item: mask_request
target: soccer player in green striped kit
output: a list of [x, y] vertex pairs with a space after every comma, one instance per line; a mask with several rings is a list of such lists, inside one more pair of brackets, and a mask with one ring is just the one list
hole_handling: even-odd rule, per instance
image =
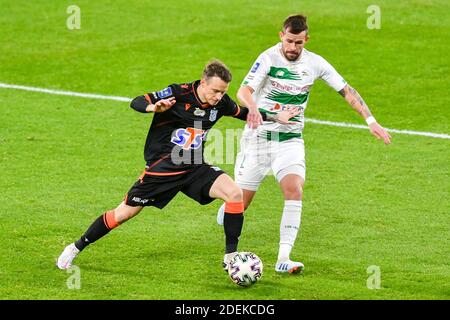
[[[307, 104], [311, 87], [316, 79], [321, 79], [345, 98], [351, 107], [361, 115], [368, 124], [371, 134], [388, 144], [392, 141], [389, 133], [376, 121], [363, 99], [324, 58], [303, 48], [309, 39], [306, 17], [302, 15], [294, 15], [287, 18], [279, 35], [281, 42], [261, 53], [245, 78], [238, 92], [238, 98], [242, 104], [249, 108], [247, 123], [241, 141], [241, 151], [237, 156], [235, 167], [235, 182], [243, 190], [244, 208], [249, 206], [260, 184], [271, 169], [281, 188], [285, 199], [280, 226], [279, 252], [275, 270], [282, 273], [298, 273], [304, 270], [303, 263], [291, 260], [290, 254], [300, 228], [303, 190], [305, 179], [305, 153], [302, 133], [304, 125], [304, 114]], [[295, 124], [285, 124], [263, 121], [260, 112], [275, 116], [281, 111], [294, 108], [301, 112], [292, 120]], [[223, 220], [223, 205], [219, 210], [217, 220], [220, 225]]]

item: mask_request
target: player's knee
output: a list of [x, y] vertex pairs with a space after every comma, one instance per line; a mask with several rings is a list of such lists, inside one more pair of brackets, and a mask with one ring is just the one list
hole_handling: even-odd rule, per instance
[[118, 224], [121, 224], [125, 222], [129, 219], [130, 219], [129, 215], [124, 212], [122, 212], [116, 209], [115, 212], [115, 219]]
[[114, 211], [115, 211], [115, 219], [119, 225], [123, 223], [132, 218], [140, 212], [141, 208], [142, 207], [133, 207], [126, 205], [123, 203], [117, 207]]
[[288, 185], [290, 186], [286, 186], [283, 191], [285, 199], [288, 200], [302, 200], [303, 191], [301, 186], [299, 185]]
[[234, 187], [227, 190], [226, 195], [225, 194], [226, 199], [223, 199], [227, 202], [239, 202], [243, 201], [243, 195], [242, 191], [238, 186], [234, 186]]
[[116, 214], [115, 217], [116, 220], [119, 225], [122, 224], [131, 218], [131, 216], [130, 215], [120, 214]]

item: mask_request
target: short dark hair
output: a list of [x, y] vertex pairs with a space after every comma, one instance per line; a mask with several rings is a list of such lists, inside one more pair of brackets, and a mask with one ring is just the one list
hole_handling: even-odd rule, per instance
[[232, 80], [232, 75], [230, 71], [224, 63], [216, 59], [214, 59], [207, 63], [203, 72], [203, 77], [206, 81], [207, 80], [212, 77], [218, 77], [222, 80], [227, 83], [230, 83]]
[[296, 14], [298, 15], [292, 15], [287, 18], [284, 22], [283, 27], [283, 31], [285, 32], [287, 31], [294, 34], [298, 34], [304, 31], [308, 34], [307, 17], [301, 14]]

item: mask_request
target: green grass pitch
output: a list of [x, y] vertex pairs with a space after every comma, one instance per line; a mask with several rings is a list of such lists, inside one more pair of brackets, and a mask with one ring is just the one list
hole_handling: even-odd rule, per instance
[[[143, 145], [152, 116], [140, 114], [129, 108], [128, 103], [0, 89], [0, 299], [394, 299], [450, 299], [449, 241], [450, 211], [450, 140], [393, 133], [393, 145], [385, 146], [366, 131], [307, 123], [305, 133], [307, 171], [301, 229], [292, 256], [306, 263], [304, 276], [276, 275], [274, 268], [278, 247], [279, 225], [283, 200], [273, 176], [266, 179], [247, 213], [239, 249], [257, 253], [264, 262], [265, 272], [259, 284], [247, 289], [238, 288], [221, 269], [224, 241], [223, 230], [214, 222], [220, 201], [202, 207], [181, 194], [162, 211], [151, 207], [85, 250], [75, 261], [81, 272], [81, 289], [68, 289], [67, 282], [71, 275], [55, 268], [55, 260], [65, 245], [77, 239], [100, 213], [117, 205], [144, 168]], [[4, 83], [130, 97], [174, 83], [198, 79], [205, 63], [212, 58], [222, 59], [232, 70], [234, 78], [229, 92], [232, 97], [258, 54], [278, 41], [277, 34], [284, 17], [301, 11], [308, 15], [311, 39], [306, 48], [325, 57], [363, 97], [380, 123], [385, 127], [450, 134], [450, 114], [448, 37], [450, 4], [445, 0], [377, 1], [381, 11], [381, 30], [371, 30], [366, 27], [368, 1], [148, 1], [0, 1], [0, 82]], [[339, 95], [319, 81], [312, 92], [305, 117], [359, 124], [364, 123]], [[68, 30], [66, 8], [73, 3], [81, 8], [81, 30]], [[367, 289], [368, 267], [379, 266], [381, 274], [381, 289]], [[243, 128], [243, 121], [224, 118], [216, 129]], [[218, 164], [232, 175], [233, 164]]]

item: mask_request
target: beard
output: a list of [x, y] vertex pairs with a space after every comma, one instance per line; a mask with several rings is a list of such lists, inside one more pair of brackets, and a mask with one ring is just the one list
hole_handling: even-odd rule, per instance
[[284, 54], [286, 58], [290, 61], [294, 61], [298, 59], [300, 55], [300, 53], [294, 52], [288, 52], [284, 51]]

